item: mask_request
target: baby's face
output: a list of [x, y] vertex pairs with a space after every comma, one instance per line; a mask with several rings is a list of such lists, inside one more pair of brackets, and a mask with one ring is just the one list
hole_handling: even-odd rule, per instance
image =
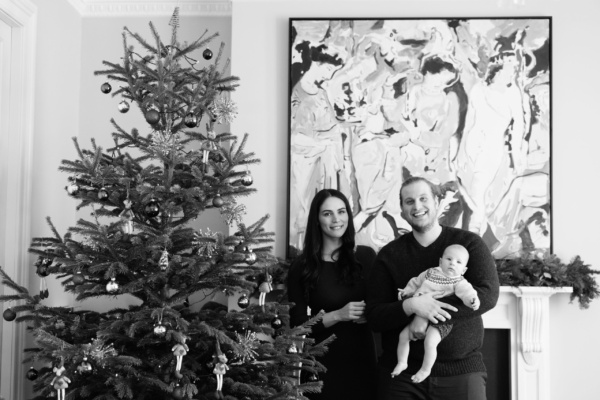
[[440, 266], [444, 275], [448, 277], [453, 277], [462, 276], [466, 270], [466, 266], [468, 261], [469, 256], [467, 251], [464, 248], [450, 247], [445, 250], [443, 255], [440, 261]]

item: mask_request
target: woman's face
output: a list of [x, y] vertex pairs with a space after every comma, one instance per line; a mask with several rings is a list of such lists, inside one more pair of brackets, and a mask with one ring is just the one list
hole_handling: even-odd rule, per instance
[[348, 223], [348, 211], [346, 208], [345, 204], [341, 199], [332, 196], [326, 199], [321, 206], [319, 212], [319, 222], [323, 235], [335, 239], [340, 239], [346, 231]]

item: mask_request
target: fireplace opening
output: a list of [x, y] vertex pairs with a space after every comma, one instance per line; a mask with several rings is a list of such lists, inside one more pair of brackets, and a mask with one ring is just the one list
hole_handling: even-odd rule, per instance
[[484, 342], [482, 348], [483, 359], [488, 373], [487, 388], [486, 392], [487, 396], [487, 400], [511, 400], [511, 374], [510, 343], [510, 329], [485, 329]]

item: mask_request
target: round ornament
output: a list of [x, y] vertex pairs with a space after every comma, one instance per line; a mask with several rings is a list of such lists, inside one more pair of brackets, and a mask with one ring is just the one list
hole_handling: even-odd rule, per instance
[[220, 195], [218, 193], [217, 196], [214, 197], [212, 202], [214, 207], [219, 207], [223, 206], [224, 202], [224, 201]]
[[9, 308], [4, 311], [3, 316], [4, 320], [10, 322], [16, 319], [16, 313], [10, 308]]
[[81, 373], [82, 374], [88, 374], [92, 372], [93, 368], [91, 364], [88, 361], [87, 357], [84, 357], [82, 363], [77, 367], [77, 371]]
[[160, 323], [154, 326], [154, 333], [159, 336], [161, 336], [165, 334], [166, 332], [166, 327]]
[[74, 274], [72, 278], [72, 282], [76, 285], [80, 285], [84, 283], [85, 282], [85, 278], [81, 272], [78, 272]]
[[241, 178], [241, 182], [244, 186], [248, 186], [252, 185], [253, 181], [252, 175], [248, 172]]
[[71, 183], [65, 188], [68, 194], [72, 196], [76, 196], [79, 192], [80, 190], [80, 186], [74, 183]]
[[280, 316], [276, 315], [271, 322], [271, 324], [272, 328], [276, 330], [282, 327], [283, 326], [283, 322], [282, 321], [279, 317]]
[[104, 201], [108, 199], [109, 198], [109, 194], [106, 188], [105, 187], [101, 187], [103, 188], [99, 189], [97, 196], [100, 201]]
[[209, 155], [209, 159], [217, 163], [221, 163], [224, 159], [224, 158], [221, 153], [220, 153], [216, 151], [215, 152], [211, 152]]
[[256, 262], [257, 258], [256, 254], [251, 251], [253, 250], [249, 249], [245, 256], [245, 262], [250, 265], [252, 265]]
[[185, 394], [185, 392], [183, 388], [181, 386], [177, 385], [174, 390], [173, 392], [173, 396], [177, 399], [183, 399]]
[[124, 100], [118, 104], [118, 108], [119, 112], [124, 113], [128, 112], [130, 108], [130, 106], [128, 102]]
[[184, 118], [184, 122], [185, 126], [189, 128], [193, 128], [197, 126], [198, 124], [198, 118], [192, 113], [188, 113]]
[[148, 200], [150, 201], [145, 205], [144, 210], [144, 214], [149, 218], [153, 218], [159, 215], [160, 213], [160, 209], [158, 200], [153, 198], [153, 199]]
[[245, 309], [249, 306], [250, 302], [248, 297], [246, 293], [244, 293], [238, 300], [237, 304], [241, 309]]
[[206, 60], [210, 60], [213, 56], [213, 52], [209, 49], [208, 48], [204, 50], [202, 54], [204, 59]]
[[30, 367], [30, 368], [26, 374], [27, 379], [31, 381], [34, 381], [38, 376], [38, 372], [34, 367]]
[[160, 116], [159, 112], [155, 109], [149, 109], [145, 114], [145, 118], [148, 123], [152, 125], [153, 125], [160, 121]]
[[106, 288], [107, 292], [112, 293], [116, 292], [119, 288], [119, 286], [115, 279], [116, 278], [111, 278], [111, 280], [106, 286]]
[[48, 266], [48, 265], [44, 264], [39, 265], [36, 270], [37, 275], [41, 277], [45, 277], [49, 275]]
[[106, 82], [101, 85], [101, 91], [106, 94], [110, 93], [112, 89], [111, 85], [107, 82]]

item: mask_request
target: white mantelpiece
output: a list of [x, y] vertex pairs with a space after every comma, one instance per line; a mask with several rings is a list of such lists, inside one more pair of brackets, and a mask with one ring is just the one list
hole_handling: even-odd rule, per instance
[[490, 329], [510, 329], [511, 347], [511, 400], [549, 400], [550, 375], [549, 350], [550, 339], [549, 324], [550, 313], [549, 298], [553, 295], [559, 293], [572, 293], [572, 287], [555, 288], [543, 287], [512, 287], [502, 286], [500, 292], [500, 297], [496, 307], [487, 313], [483, 315], [484, 327]]

